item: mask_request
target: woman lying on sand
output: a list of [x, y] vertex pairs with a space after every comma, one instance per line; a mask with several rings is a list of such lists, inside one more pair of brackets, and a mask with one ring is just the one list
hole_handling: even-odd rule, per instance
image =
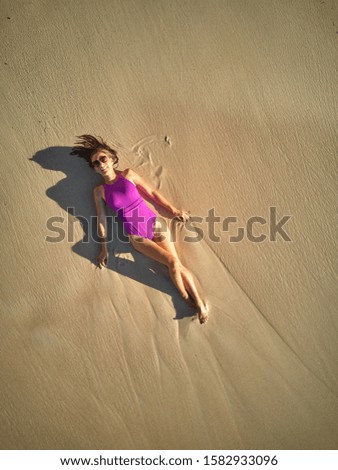
[[85, 159], [94, 170], [104, 178], [104, 184], [94, 187], [94, 197], [98, 219], [98, 231], [100, 238], [100, 250], [97, 258], [99, 267], [105, 267], [108, 259], [108, 253], [106, 239], [106, 204], [116, 212], [123, 224], [125, 233], [129, 235], [130, 242], [136, 250], [167, 266], [169, 270], [170, 277], [184, 299], [188, 301], [190, 296], [197, 310], [197, 316], [202, 325], [208, 320], [206, 303], [202, 300], [197, 290], [192, 274], [179, 260], [174, 243], [163, 235], [163, 219], [159, 220], [157, 216], [147, 205], [141, 196], [139, 190], [154, 203], [163, 207], [175, 217], [182, 221], [188, 220], [190, 216], [186, 211], [175, 209], [161, 194], [130, 168], [120, 171], [116, 169], [118, 158], [116, 151], [108, 146], [101, 138], [98, 139], [90, 135], [81, 135], [71, 153]]

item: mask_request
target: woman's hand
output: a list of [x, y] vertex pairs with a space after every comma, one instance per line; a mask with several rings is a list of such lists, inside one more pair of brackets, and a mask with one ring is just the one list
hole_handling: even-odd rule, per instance
[[107, 266], [108, 258], [108, 251], [106, 247], [101, 247], [99, 254], [97, 257], [98, 267], [101, 269]]
[[174, 209], [173, 214], [174, 218], [178, 219], [180, 221], [185, 222], [190, 219], [190, 214], [188, 211], [182, 210]]

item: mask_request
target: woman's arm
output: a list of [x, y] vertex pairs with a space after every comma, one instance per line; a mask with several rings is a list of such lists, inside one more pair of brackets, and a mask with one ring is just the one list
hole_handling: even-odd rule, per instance
[[100, 269], [106, 266], [108, 259], [108, 254], [106, 238], [107, 230], [106, 215], [105, 202], [103, 198], [103, 185], [94, 188], [93, 192], [94, 200], [96, 208], [97, 216], [98, 230], [98, 234], [100, 238], [100, 249], [98, 257], [97, 256], [98, 265]]
[[153, 202], [163, 207], [170, 212], [173, 216], [178, 218], [183, 221], [189, 220], [190, 216], [188, 212], [184, 210], [180, 210], [174, 207], [158, 190], [154, 188], [148, 183], [139, 175], [131, 169], [126, 169], [125, 176], [133, 182], [141, 192], [142, 192]]

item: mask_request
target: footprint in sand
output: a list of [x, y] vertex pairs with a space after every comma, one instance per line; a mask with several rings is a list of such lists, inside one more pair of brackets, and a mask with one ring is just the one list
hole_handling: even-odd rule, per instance
[[165, 135], [164, 140], [167, 145], [171, 146], [171, 138], [169, 136]]

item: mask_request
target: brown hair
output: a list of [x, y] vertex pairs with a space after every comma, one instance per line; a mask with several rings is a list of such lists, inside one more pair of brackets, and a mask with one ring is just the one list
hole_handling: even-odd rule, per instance
[[92, 167], [91, 160], [91, 156], [98, 151], [103, 150], [108, 151], [111, 155], [115, 164], [117, 164], [119, 159], [116, 151], [109, 146], [101, 137], [95, 137], [91, 135], [80, 135], [82, 136], [77, 136], [77, 140], [74, 147], [72, 148], [71, 155], [75, 155], [86, 160], [88, 164]]

